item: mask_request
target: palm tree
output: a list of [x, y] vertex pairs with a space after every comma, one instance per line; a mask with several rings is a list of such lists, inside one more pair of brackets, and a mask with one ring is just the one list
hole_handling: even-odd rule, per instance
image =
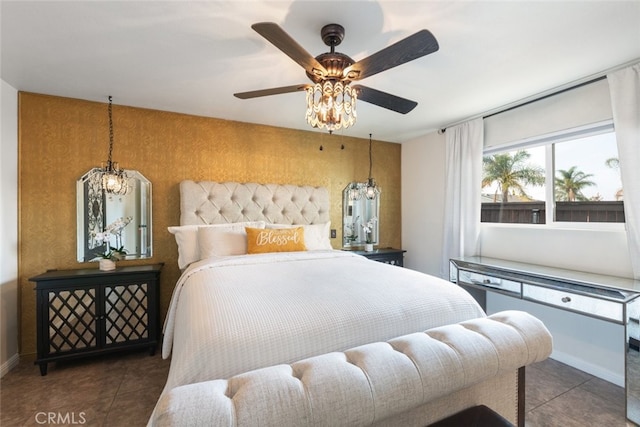
[[510, 192], [514, 193], [517, 192], [520, 196], [527, 197], [524, 187], [528, 185], [540, 186], [545, 184], [545, 176], [543, 168], [529, 165], [525, 161], [531, 156], [526, 150], [518, 150], [513, 156], [509, 153], [497, 154], [483, 157], [483, 166], [484, 174], [482, 182], [482, 188], [487, 187], [495, 182], [498, 186], [498, 190], [502, 195], [502, 202], [506, 204]]
[[590, 174], [586, 174], [582, 171], [576, 170], [576, 166], [573, 166], [567, 170], [557, 170], [558, 177], [555, 178], [556, 201], [586, 201], [589, 199], [581, 193], [585, 187], [594, 186], [596, 184], [588, 179], [594, 175]]
[[[619, 170], [619, 158], [615, 157], [606, 160], [605, 163], [606, 166], [612, 169]], [[614, 195], [616, 201], [620, 201], [624, 199], [623, 193], [623, 189], [621, 188], [616, 191], [615, 196]]]
[[611, 157], [613, 158], [610, 158], [605, 161], [605, 165], [610, 168], [615, 169], [619, 169], [619, 159], [615, 157]]

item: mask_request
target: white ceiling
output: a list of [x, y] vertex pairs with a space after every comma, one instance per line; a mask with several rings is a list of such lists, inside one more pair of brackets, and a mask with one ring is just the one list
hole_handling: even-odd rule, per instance
[[434, 130], [640, 58], [640, 1], [404, 1], [392, 0], [339, 2], [329, 1], [68, 1], [1, 1], [1, 79], [18, 90], [105, 102], [109, 94], [119, 104], [313, 131], [304, 120], [305, 94], [301, 92], [244, 100], [236, 99], [233, 93], [309, 82], [302, 68], [250, 28], [254, 22], [274, 21], [314, 56], [328, 50], [319, 36], [322, 25], [336, 22], [346, 27], [346, 37], [337, 50], [359, 60], [423, 28], [432, 31], [440, 45], [440, 51], [362, 80], [361, 84], [419, 102], [417, 107], [406, 116], [363, 102], [358, 102], [358, 120], [355, 126], [338, 134], [389, 141], [403, 142]]

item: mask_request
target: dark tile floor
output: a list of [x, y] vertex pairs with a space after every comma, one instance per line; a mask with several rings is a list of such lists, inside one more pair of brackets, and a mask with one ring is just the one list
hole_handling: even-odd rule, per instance
[[[149, 356], [147, 351], [132, 353], [118, 354], [58, 363], [49, 365], [48, 374], [44, 376], [39, 375], [39, 368], [28, 361], [23, 361], [0, 380], [0, 426], [5, 427], [16, 426], [69, 425], [129, 427], [145, 426], [148, 419], [165, 383], [170, 362], [162, 359], [158, 353], [154, 356]], [[48, 422], [47, 416], [53, 416], [52, 422]]]
[[622, 427], [634, 425], [626, 422], [625, 409], [625, 393], [623, 388], [551, 359], [546, 360], [526, 368], [526, 412], [525, 423], [526, 427]]
[[[23, 361], [0, 381], [0, 426], [76, 425], [129, 427], [144, 426], [162, 389], [170, 364], [158, 355], [151, 357], [143, 352], [107, 356], [50, 365], [48, 376], [40, 377], [38, 368], [28, 361]], [[584, 427], [591, 426], [622, 427], [627, 426], [624, 415], [625, 405], [623, 389], [556, 361], [550, 359], [527, 368], [526, 405], [526, 427]]]

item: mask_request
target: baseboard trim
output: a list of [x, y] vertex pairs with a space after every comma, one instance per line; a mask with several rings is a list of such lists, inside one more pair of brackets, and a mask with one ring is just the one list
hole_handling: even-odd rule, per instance
[[550, 356], [550, 358], [568, 365], [621, 387], [625, 387], [625, 379], [623, 375], [604, 369], [600, 366], [586, 362], [583, 360], [569, 354], [554, 350]]
[[20, 358], [19, 354], [17, 353], [16, 353], [0, 366], [0, 378], [4, 377], [8, 372], [19, 364]]

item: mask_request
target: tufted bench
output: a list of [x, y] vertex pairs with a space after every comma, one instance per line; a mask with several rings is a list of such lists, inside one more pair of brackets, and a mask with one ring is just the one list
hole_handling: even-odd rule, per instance
[[[209, 425], [247, 427], [256, 425], [279, 427], [322, 426], [409, 425], [398, 416], [432, 402], [437, 405], [436, 412], [445, 416], [463, 409], [468, 402], [455, 394], [489, 380], [483, 394], [473, 397], [473, 406], [484, 402], [483, 397], [503, 396], [496, 387], [491, 387], [492, 379], [515, 373], [519, 368], [546, 359], [552, 351], [552, 337], [541, 321], [525, 312], [505, 311], [483, 318], [474, 319], [396, 338], [388, 341], [368, 344], [340, 352], [327, 353], [290, 364], [276, 365], [244, 373], [231, 378], [207, 381], [176, 387], [162, 394], [148, 426]], [[426, 418], [421, 414], [424, 424], [429, 422], [429, 414], [435, 421], [434, 412], [429, 410]], [[447, 396], [453, 396], [451, 401], [441, 400]], [[494, 400], [492, 406], [504, 404]], [[511, 424], [489, 424], [496, 427]]]

